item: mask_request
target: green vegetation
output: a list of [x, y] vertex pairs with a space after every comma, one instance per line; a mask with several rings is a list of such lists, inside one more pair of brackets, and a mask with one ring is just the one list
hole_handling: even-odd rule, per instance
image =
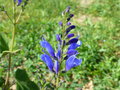
[[[40, 45], [39, 44], [42, 38], [42, 34], [54, 47], [56, 44], [55, 40], [55, 36], [60, 30], [58, 23], [62, 18], [61, 13], [67, 6], [71, 6], [71, 12], [75, 14], [75, 18], [72, 19], [73, 23], [77, 24], [77, 27], [74, 32], [77, 34], [80, 34], [80, 39], [82, 42], [82, 46], [78, 48], [79, 53], [78, 57], [83, 59], [83, 61], [81, 65], [73, 69], [66, 73], [63, 80], [65, 79], [66, 81], [61, 88], [69, 87], [70, 89], [68, 90], [73, 90], [76, 88], [81, 88], [85, 86], [85, 84], [92, 80], [93, 82], [93, 86], [94, 90], [119, 90], [120, 88], [120, 18], [119, 20], [120, 14], [120, 0], [92, 0], [92, 2], [88, 5], [81, 5], [82, 0], [30, 0], [24, 12], [21, 17], [19, 24], [17, 26], [16, 38], [15, 47], [16, 49], [20, 49], [20, 52], [16, 53], [12, 59], [13, 66], [15, 71], [17, 67], [23, 67], [27, 72], [30, 78], [39, 85], [39, 83], [41, 87], [45, 87], [45, 85], [49, 87], [49, 83], [44, 82], [44, 78], [48, 80], [52, 77], [48, 74], [48, 70], [45, 65], [40, 59], [39, 55], [42, 54], [42, 50]], [[6, 44], [10, 43], [12, 29], [13, 27], [10, 21], [7, 17], [3, 12], [0, 12], [0, 53], [3, 51], [8, 49], [8, 45]], [[5, 76], [8, 64], [7, 57], [3, 58], [1, 58], [1, 53], [0, 55], [0, 77]], [[4, 1], [5, 0], [0, 0], [0, 5], [5, 5], [7, 10], [11, 16], [12, 18], [12, 8], [10, 8], [11, 5], [10, 0]], [[4, 44], [4, 47], [1, 47], [1, 44]], [[49, 76], [45, 78], [44, 76]]]

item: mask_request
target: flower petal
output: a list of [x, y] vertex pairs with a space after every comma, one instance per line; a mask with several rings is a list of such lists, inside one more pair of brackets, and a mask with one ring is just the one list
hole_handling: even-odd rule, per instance
[[58, 50], [56, 56], [58, 59], [58, 61], [61, 57], [61, 51], [60, 44], [58, 44]]
[[82, 63], [82, 59], [79, 59], [75, 58], [74, 61], [72, 68], [77, 66], [81, 64]]
[[66, 61], [66, 71], [70, 70], [72, 68], [77, 66], [81, 64], [82, 60], [83, 59], [78, 59], [74, 56], [76, 55], [73, 55], [69, 57]]
[[79, 38], [74, 38], [70, 40], [69, 41], [67, 44], [68, 46], [68, 44], [77, 43], [78, 39]]
[[66, 29], [66, 34], [68, 34], [71, 30], [75, 28], [75, 25], [72, 25]]
[[59, 63], [56, 59], [54, 63], [54, 68], [53, 68], [56, 74], [59, 72]]
[[66, 61], [66, 71], [70, 70], [72, 68], [74, 61], [75, 57], [76, 59], [75, 55], [73, 55], [69, 57]]
[[74, 15], [75, 14], [70, 14], [69, 16], [71, 19]]
[[73, 49], [71, 49], [67, 51], [68, 56], [74, 55], [78, 54], [78, 51]]
[[56, 36], [57, 41], [61, 42], [60, 43], [61, 45], [62, 42], [61, 37], [58, 33]]
[[69, 44], [71, 45], [68, 47], [68, 50], [73, 49], [75, 49], [81, 45], [82, 43], [83, 42], [79, 41], [76, 43]]
[[50, 56], [46, 54], [42, 54], [41, 57], [42, 61], [48, 66], [49, 70], [53, 72], [53, 67], [54, 65]]
[[[17, 0], [17, 6], [21, 6], [20, 5], [22, 2], [22, 0]], [[14, 0], [14, 3], [16, 3], [16, 0]]]
[[58, 58], [58, 61], [61, 57], [61, 50], [58, 50], [56, 57]]
[[72, 33], [70, 34], [69, 35], [68, 33], [67, 38], [70, 38], [74, 36], [74, 34]]
[[63, 26], [63, 24], [61, 20], [58, 24], [61, 26]]
[[67, 24], [68, 26], [71, 25], [71, 22], [67, 22], [66, 26]]
[[70, 6], [68, 6], [65, 11], [67, 13], [69, 13], [70, 9]]
[[55, 58], [55, 55], [54, 50], [50, 44], [51, 43], [49, 43], [46, 41], [41, 41], [40, 43], [43, 48], [47, 48], [46, 49], [51, 56]]

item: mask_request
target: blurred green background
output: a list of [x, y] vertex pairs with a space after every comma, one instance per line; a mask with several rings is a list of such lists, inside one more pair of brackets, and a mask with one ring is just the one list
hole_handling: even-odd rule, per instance
[[[73, 90], [77, 88], [85, 88], [88, 86], [89, 90], [93, 85], [94, 90], [120, 90], [120, 0], [30, 0], [17, 26], [16, 41], [15, 45], [16, 44], [15, 48], [17, 49], [21, 49], [22, 50], [18, 53], [12, 58], [14, 67], [22, 67], [26, 68], [26, 69], [33, 80], [37, 83], [39, 83], [41, 75], [41, 73], [45, 75], [48, 73], [48, 69], [46, 68], [45, 64], [43, 64], [39, 57], [39, 56], [42, 52], [41, 45], [40, 47], [39, 43], [41, 40], [42, 34], [54, 47], [56, 46], [55, 39], [55, 34], [59, 33], [60, 32], [60, 28], [58, 24], [58, 23], [62, 18], [61, 13], [67, 6], [71, 6], [71, 12], [75, 14], [75, 16], [72, 20], [72, 23], [76, 25], [77, 27], [75, 30], [76, 33], [80, 35], [80, 39], [82, 42], [82, 46], [78, 48], [79, 53], [78, 58], [83, 58], [83, 61], [81, 65], [71, 70], [65, 74], [65, 77], [67, 81], [68, 82], [64, 83], [64, 87], [69, 87], [70, 89], [68, 90]], [[10, 21], [7, 17], [3, 12], [0, 12], [0, 33], [5, 39], [7, 43], [9, 43], [11, 38], [12, 33], [12, 29], [13, 27]], [[6, 10], [7, 10], [11, 17], [12, 17], [12, 8], [10, 0], [0, 0], [0, 5], [5, 5]], [[7, 67], [7, 62], [6, 58], [0, 60], [0, 71], [3, 76], [5, 72]]]

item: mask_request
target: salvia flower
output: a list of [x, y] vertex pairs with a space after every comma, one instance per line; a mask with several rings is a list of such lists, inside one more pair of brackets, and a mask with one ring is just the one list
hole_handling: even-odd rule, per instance
[[14, 0], [15, 3], [17, 3], [17, 6], [20, 6], [22, 2], [22, 0]]
[[[73, 68], [80, 65], [82, 61], [82, 59], [77, 59], [76, 55], [80, 53], [76, 50], [80, 45], [81, 47], [81, 42], [78, 38], [80, 37], [76, 37], [74, 33], [70, 33], [71, 30], [75, 29], [76, 26], [75, 25], [71, 25], [71, 23], [69, 22], [66, 23], [66, 21], [64, 25], [63, 23], [65, 22], [61, 22], [60, 20], [59, 25], [63, 27], [62, 29], [67, 26], [68, 27], [64, 30], [60, 32], [62, 32], [61, 34], [57, 34], [56, 37], [56, 41], [58, 42], [57, 44], [59, 45], [56, 45], [57, 47], [56, 51], [49, 42], [47, 42], [44, 38], [41, 42], [40, 40], [40, 45], [44, 48], [43, 53], [45, 53], [41, 55], [41, 60], [47, 65], [48, 69], [56, 74], [57, 74], [61, 71], [65, 70], [65, 72], [68, 71]], [[67, 18], [71, 18], [75, 15], [71, 14], [70, 13], [70, 7], [66, 7], [68, 8], [64, 11], [69, 12], [69, 15], [66, 16], [70, 16]], [[61, 65], [64, 60], [65, 62], [65, 64], [64, 69], [61, 66]], [[63, 70], [61, 70], [62, 68]]]
[[70, 6], [68, 6], [65, 11], [67, 13], [71, 12], [70, 11]]
[[68, 38], [74, 37], [74, 33], [70, 33], [72, 34], [68, 34], [67, 37]]
[[71, 26], [71, 22], [67, 22], [68, 27], [70, 24]]
[[63, 24], [61, 20], [59, 23], [60, 26], [63, 26]]
[[66, 30], [66, 34], [68, 34], [73, 28], [74, 30], [76, 26], [74, 25], [69, 26]]

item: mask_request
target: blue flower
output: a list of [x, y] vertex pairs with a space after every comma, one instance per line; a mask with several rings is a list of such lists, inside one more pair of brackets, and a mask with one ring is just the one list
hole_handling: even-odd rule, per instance
[[41, 60], [42, 59], [45, 64], [46, 62], [46, 64], [51, 72], [52, 71], [53, 71], [54, 62], [53, 64], [52, 60], [50, 56], [46, 54], [42, 54], [41, 56]]
[[66, 34], [67, 34], [73, 29], [75, 29], [75, 25], [73, 25], [69, 26], [66, 30]]
[[68, 50], [72, 49], [76, 49], [77, 47], [81, 46], [82, 42], [81, 41], [77, 41], [77, 43], [74, 43], [70, 44], [69, 48], [68, 46]]
[[46, 64], [50, 71], [55, 72], [57, 74], [59, 70], [59, 63], [56, 59], [54, 62], [54, 64], [50, 56], [46, 54], [42, 54], [41, 57], [42, 61]]
[[63, 26], [63, 24], [61, 20], [58, 24], [61, 26]]
[[71, 22], [67, 22], [68, 27], [70, 24], [71, 26]]
[[62, 42], [61, 37], [58, 33], [56, 36], [56, 40], [60, 42], [61, 45]]
[[67, 55], [69, 56], [78, 54], [78, 51], [73, 49], [71, 49], [67, 51]]
[[[22, 2], [22, 0], [17, 0], [17, 6], [21, 6], [20, 5]], [[16, 0], [13, 1], [16, 3]]]
[[49, 54], [54, 58], [56, 58], [55, 55], [54, 50], [50, 44], [49, 42], [48, 44], [48, 42], [44, 40], [45, 41], [41, 41], [40, 43], [42, 47], [46, 49]]
[[72, 33], [70, 34], [68, 34], [67, 37], [68, 38], [74, 37], [74, 34]]
[[61, 58], [61, 54], [62, 52], [61, 51], [60, 44], [58, 44], [58, 49], [56, 55], [56, 56], [58, 59], [59, 61]]
[[81, 59], [77, 59], [75, 55], [73, 55], [69, 57], [66, 61], [66, 71], [70, 70], [72, 68], [77, 66], [81, 64], [82, 60]]
[[70, 21], [71, 19], [74, 15], [75, 14], [70, 14], [68, 18], [67, 17], [67, 21]]
[[53, 69], [56, 74], [59, 72], [59, 63], [56, 59], [54, 65]]
[[65, 11], [67, 13], [71, 12], [70, 11], [70, 6], [68, 6]]
[[78, 39], [79, 38], [73, 38], [70, 40], [69, 41], [67, 44], [77, 43]]

